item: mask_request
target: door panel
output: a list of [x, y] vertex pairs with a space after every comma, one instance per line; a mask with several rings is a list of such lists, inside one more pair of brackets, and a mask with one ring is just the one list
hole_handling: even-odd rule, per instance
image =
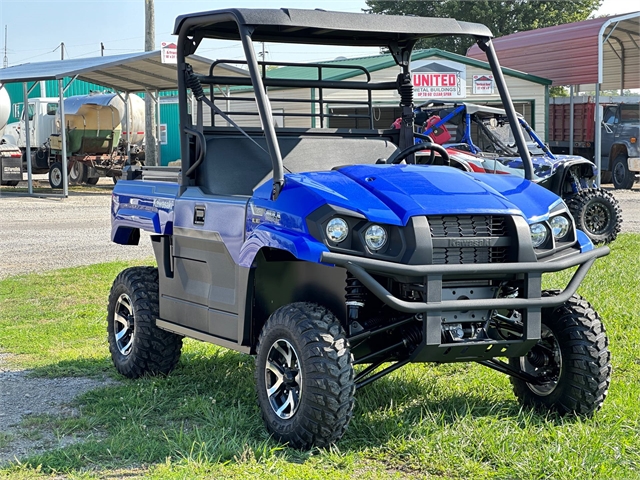
[[[174, 278], [164, 278], [161, 288], [161, 317], [165, 320], [186, 326], [197, 325], [198, 330], [232, 341], [238, 341], [238, 314], [240, 310], [244, 311], [246, 285], [239, 285], [241, 276], [246, 283], [246, 275], [240, 276], [236, 259], [244, 238], [247, 198], [223, 197], [203, 194], [198, 188], [191, 188], [175, 201], [175, 221], [173, 233], [173, 248]], [[183, 315], [188, 310], [189, 319]]]

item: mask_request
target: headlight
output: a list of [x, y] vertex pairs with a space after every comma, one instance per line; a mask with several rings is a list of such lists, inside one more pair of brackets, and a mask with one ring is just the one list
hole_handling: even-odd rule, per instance
[[562, 238], [567, 235], [570, 227], [570, 223], [568, 219], [561, 215], [559, 215], [554, 217], [550, 220], [550, 224], [554, 238], [558, 239]]
[[378, 225], [372, 225], [365, 231], [365, 241], [367, 245], [371, 250], [376, 251], [380, 250], [387, 242], [387, 234], [386, 230], [382, 227]]
[[339, 243], [345, 240], [348, 234], [349, 230], [347, 222], [341, 218], [337, 217], [330, 220], [327, 225], [326, 229], [326, 233], [329, 240], [335, 243]]
[[530, 231], [532, 243], [534, 248], [537, 248], [544, 244], [547, 238], [548, 233], [546, 228], [542, 223], [538, 223], [530, 225]]

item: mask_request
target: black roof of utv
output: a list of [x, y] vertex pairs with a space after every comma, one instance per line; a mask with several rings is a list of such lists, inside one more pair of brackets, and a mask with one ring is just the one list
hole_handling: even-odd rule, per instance
[[238, 9], [237, 8], [181, 15], [176, 20], [174, 34], [179, 34], [182, 29], [195, 27], [198, 32], [208, 38], [239, 40], [238, 26], [247, 26], [253, 28], [252, 39], [256, 41], [334, 45], [386, 46], [393, 42], [410, 43], [422, 37], [445, 35], [468, 35], [484, 37], [492, 37], [490, 30], [485, 25], [458, 21], [448, 18], [435, 18], [335, 12], [322, 10], [282, 9]]

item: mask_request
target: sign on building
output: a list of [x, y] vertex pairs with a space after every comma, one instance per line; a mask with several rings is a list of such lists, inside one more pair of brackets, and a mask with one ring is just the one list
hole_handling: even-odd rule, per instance
[[473, 80], [472, 78], [473, 86], [472, 91], [474, 95], [489, 95], [493, 94], [494, 84], [494, 79], [493, 75], [488, 75], [484, 74], [482, 75], [473, 75]]
[[177, 64], [177, 44], [170, 42], [161, 42], [161, 62], [169, 64]]
[[429, 59], [427, 60], [416, 61], [411, 63], [412, 81], [414, 89], [414, 97], [418, 99], [437, 98], [466, 98], [466, 65], [448, 60], [435, 60]]

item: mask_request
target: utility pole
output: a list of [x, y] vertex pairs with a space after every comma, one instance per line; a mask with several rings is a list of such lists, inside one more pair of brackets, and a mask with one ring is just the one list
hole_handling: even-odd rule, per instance
[[61, 42], [60, 49], [61, 47], [61, 60], [64, 60], [64, 42]]
[[[155, 102], [150, 91], [145, 92], [145, 164], [152, 166], [157, 165], [157, 149], [155, 109]], [[155, 51], [155, 24], [154, 5], [153, 0], [145, 0], [145, 51]]]
[[104, 44], [102, 41], [100, 44], [101, 52], [101, 56], [104, 56], [104, 48], [105, 50]]
[[5, 36], [4, 49], [3, 68], [7, 68], [8, 66], [7, 46], [7, 25], [5, 25]]

